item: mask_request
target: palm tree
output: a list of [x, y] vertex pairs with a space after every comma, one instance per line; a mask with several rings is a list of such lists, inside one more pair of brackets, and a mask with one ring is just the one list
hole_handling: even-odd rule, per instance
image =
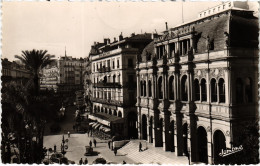
[[49, 64], [55, 60], [51, 58], [53, 58], [56, 56], [48, 54], [47, 55], [47, 50], [36, 50], [34, 49], [30, 51], [26, 50], [27, 51], [22, 51], [22, 56], [16, 55], [14, 56], [18, 59], [32, 72], [33, 76], [34, 87], [35, 91], [35, 95], [38, 96], [39, 92], [39, 74], [40, 70], [47, 66]]

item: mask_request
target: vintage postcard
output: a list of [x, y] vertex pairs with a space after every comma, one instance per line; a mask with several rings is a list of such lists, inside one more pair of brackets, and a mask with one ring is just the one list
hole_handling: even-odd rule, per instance
[[259, 164], [259, 112], [258, 97], [259, 79], [259, 3], [250, 1], [233, 1], [175, 2], [171, 1], [161, 2], [97, 2], [43, 1], [39, 2], [13, 1], [3, 1], [2, 6], [1, 107], [1, 162], [5, 164], [29, 163], [40, 164], [160, 164], [190, 165], [197, 164]]

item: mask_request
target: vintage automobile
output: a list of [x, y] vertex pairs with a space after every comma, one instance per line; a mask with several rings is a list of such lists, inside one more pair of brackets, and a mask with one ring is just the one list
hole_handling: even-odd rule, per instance
[[103, 158], [98, 158], [94, 160], [92, 164], [106, 164], [106, 160]]

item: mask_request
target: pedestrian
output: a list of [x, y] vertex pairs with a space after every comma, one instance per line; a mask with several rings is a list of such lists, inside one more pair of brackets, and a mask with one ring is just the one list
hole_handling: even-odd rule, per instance
[[82, 165], [83, 163], [82, 157], [79, 162], [79, 165]]
[[117, 152], [117, 148], [114, 148], [114, 153], [116, 157]]
[[89, 146], [92, 147], [92, 141], [90, 139]]
[[139, 152], [142, 151], [142, 143], [140, 141], [139, 146]]
[[123, 164], [127, 164], [126, 163], [123, 159]]
[[56, 152], [56, 145], [54, 145], [54, 152]]
[[111, 141], [109, 139], [108, 144], [109, 149], [110, 149], [110, 145]]
[[97, 143], [96, 139], [95, 138], [93, 141], [94, 143], [95, 148]]
[[88, 164], [88, 162], [87, 158], [85, 158], [84, 163], [84, 164]]
[[68, 139], [70, 136], [70, 132], [68, 130]]

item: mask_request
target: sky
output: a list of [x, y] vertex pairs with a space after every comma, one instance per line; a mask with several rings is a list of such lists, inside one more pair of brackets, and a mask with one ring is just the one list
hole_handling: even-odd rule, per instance
[[95, 42], [103, 42], [103, 38], [110, 38], [111, 42], [115, 36], [117, 39], [121, 32], [125, 38], [132, 33], [138, 34], [143, 33], [161, 32], [165, 30], [165, 21], [170, 28], [182, 23], [182, 18], [186, 22], [197, 18], [198, 12], [217, 5], [222, 2], [132, 2], [69, 2], [3, 2], [2, 5], [2, 58], [7, 58], [10, 60], [15, 60], [14, 55], [21, 55], [22, 50], [42, 49], [46, 50], [57, 58], [65, 55], [65, 47], [68, 56], [77, 57], [87, 57], [89, 53], [91, 46]]

